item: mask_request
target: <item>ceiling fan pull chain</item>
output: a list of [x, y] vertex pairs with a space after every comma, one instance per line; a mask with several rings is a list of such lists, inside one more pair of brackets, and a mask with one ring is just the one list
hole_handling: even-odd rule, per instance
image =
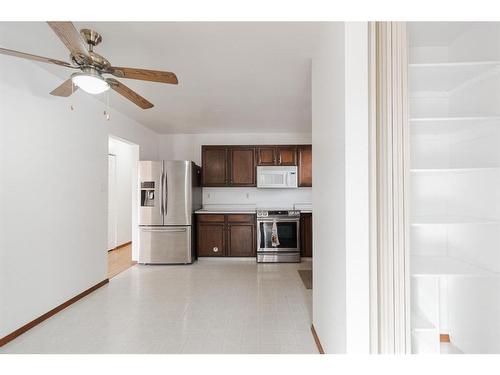
[[109, 102], [110, 94], [109, 96], [109, 91], [110, 90], [106, 91], [106, 107], [104, 111], [104, 115], [106, 116], [106, 120], [109, 121], [110, 119], [109, 106]]
[[[74, 84], [75, 83], [71, 82], [71, 95], [72, 99], [74, 97], [72, 96], [74, 92]], [[70, 110], [73, 111], [74, 111], [74, 106], [71, 102], [70, 106]]]

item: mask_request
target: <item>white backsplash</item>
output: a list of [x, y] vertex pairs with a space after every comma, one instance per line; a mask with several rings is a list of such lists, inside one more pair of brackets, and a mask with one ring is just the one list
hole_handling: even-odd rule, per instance
[[293, 208], [294, 204], [312, 204], [312, 187], [292, 189], [260, 189], [253, 187], [232, 188], [203, 188], [203, 205], [254, 205], [257, 207], [272, 207]]

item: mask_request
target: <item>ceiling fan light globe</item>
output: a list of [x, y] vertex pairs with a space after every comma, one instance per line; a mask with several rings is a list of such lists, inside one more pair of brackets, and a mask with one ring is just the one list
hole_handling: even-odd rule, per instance
[[72, 77], [72, 82], [78, 87], [84, 91], [90, 94], [99, 94], [109, 90], [110, 86], [108, 82], [107, 82], [102, 78], [98, 76], [89, 74], [82, 73], [80, 74], [74, 74]]

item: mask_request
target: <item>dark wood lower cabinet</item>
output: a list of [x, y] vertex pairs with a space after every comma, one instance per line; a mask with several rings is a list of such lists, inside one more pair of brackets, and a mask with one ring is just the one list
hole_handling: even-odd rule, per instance
[[197, 234], [197, 248], [198, 256], [204, 257], [209, 256], [225, 256], [225, 223], [198, 223]]
[[227, 231], [228, 243], [228, 256], [241, 257], [251, 257], [256, 255], [255, 242], [255, 224], [233, 223], [229, 223]]
[[255, 215], [249, 214], [197, 214], [197, 249], [199, 257], [217, 256], [240, 257], [252, 257], [256, 255], [256, 220]]
[[301, 257], [313, 257], [313, 246], [312, 217], [312, 213], [303, 213], [300, 218], [301, 248]]

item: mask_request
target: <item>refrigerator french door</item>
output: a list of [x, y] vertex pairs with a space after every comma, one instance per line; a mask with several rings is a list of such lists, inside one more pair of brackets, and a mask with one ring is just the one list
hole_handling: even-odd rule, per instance
[[193, 232], [192, 228], [193, 220], [193, 212], [201, 207], [201, 199], [200, 168], [190, 161], [141, 161], [139, 167], [140, 189], [140, 211], [139, 215], [140, 235], [140, 241], [139, 262], [147, 264], [188, 264], [194, 261]]

